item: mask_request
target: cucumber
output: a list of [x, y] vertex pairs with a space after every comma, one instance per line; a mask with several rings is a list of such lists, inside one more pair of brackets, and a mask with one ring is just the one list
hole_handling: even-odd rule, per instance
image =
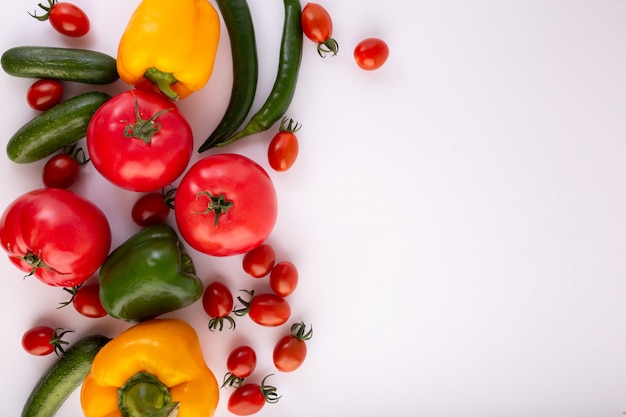
[[38, 46], [17, 46], [4, 51], [0, 59], [1, 66], [6, 73], [13, 76], [31, 78], [49, 78], [91, 84], [109, 84], [120, 78], [116, 68], [116, 59], [106, 54], [100, 52], [82, 49]]
[[63, 148], [72, 144], [85, 137], [88, 124], [96, 110], [112, 96], [98, 91], [84, 93], [62, 102], [43, 112], [22, 126], [8, 141], [6, 151], [10, 160], [19, 163], [28, 163], [40, 160]]
[[80, 386], [90, 370], [94, 357], [110, 339], [100, 335], [91, 335], [79, 340], [66, 350], [64, 354], [46, 371], [35, 385], [22, 410], [21, 417], [50, 417], [54, 415], [69, 396]]

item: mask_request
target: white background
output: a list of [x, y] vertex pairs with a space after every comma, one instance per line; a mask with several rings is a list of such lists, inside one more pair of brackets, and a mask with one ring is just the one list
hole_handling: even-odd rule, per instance
[[[300, 287], [290, 298], [294, 320], [313, 324], [315, 332], [305, 364], [293, 374], [277, 374], [269, 379], [283, 396], [277, 405], [266, 406], [259, 416], [351, 416], [612, 417], [626, 412], [626, 239], [626, 2], [615, 0], [438, 0], [405, 1], [346, 0], [324, 4], [333, 16], [340, 54], [322, 60], [306, 38], [298, 90], [288, 115], [302, 123], [300, 157], [291, 171], [272, 173], [264, 153], [273, 131], [249, 138], [222, 150], [249, 155], [269, 170], [279, 194], [280, 216], [270, 240], [281, 260], [291, 260], [300, 268]], [[0, 395], [4, 415], [17, 415], [34, 383], [55, 357], [31, 357], [19, 346], [22, 333], [34, 325], [47, 324], [76, 330], [67, 340], [98, 332], [113, 336], [127, 325], [112, 319], [85, 319], [70, 308], [56, 310], [64, 291], [41, 284], [0, 259], [2, 282], [0, 309], [2, 324]], [[28, 16], [37, 1], [22, 0], [3, 3], [0, 49], [24, 44], [85, 47], [115, 56], [118, 40], [137, 0], [75, 0], [92, 18], [92, 31], [82, 40], [67, 39]], [[221, 381], [228, 351], [246, 342], [256, 347], [260, 362], [252, 383], [275, 371], [270, 362], [272, 345], [288, 328], [263, 329], [240, 317], [236, 332], [210, 333], [200, 303], [171, 315], [186, 318], [199, 332], [209, 365]], [[205, 88], [179, 104], [193, 126], [197, 148], [218, 123], [230, 95], [230, 45], [223, 29], [214, 75]], [[258, 42], [260, 77], [255, 109], [263, 102], [275, 75], [283, 10], [281, 1], [250, 1]], [[130, 220], [130, 207], [138, 195], [114, 188], [88, 166], [74, 190], [99, 204], [110, 218], [115, 246], [137, 230]], [[4, 141], [35, 114], [26, 104], [25, 92], [32, 81], [1, 74], [2, 116], [0, 135]], [[249, 279], [240, 268], [241, 257], [213, 259], [192, 252], [202, 280], [222, 279], [233, 289], [266, 288], [266, 281]], [[25, 191], [40, 187], [43, 162], [20, 166], [0, 157], [2, 208]], [[392, 54], [384, 67], [371, 73], [358, 69], [351, 55], [356, 42], [372, 35], [387, 40]], [[82, 416], [77, 393], [59, 411], [65, 417]], [[227, 391], [223, 390], [216, 416], [226, 416]], [[67, 86], [67, 96], [95, 87]], [[128, 87], [118, 83], [103, 88], [112, 93]]]

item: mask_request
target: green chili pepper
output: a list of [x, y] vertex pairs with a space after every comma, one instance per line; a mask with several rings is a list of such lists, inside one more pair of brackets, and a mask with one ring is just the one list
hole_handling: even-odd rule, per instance
[[251, 109], [256, 91], [258, 76], [258, 63], [255, 34], [254, 28], [247, 0], [216, 0], [228, 32], [230, 40], [233, 69], [233, 82], [230, 100], [225, 113], [222, 119], [216, 128], [208, 138], [200, 147], [198, 152], [203, 152], [213, 147], [217, 144], [225, 140], [230, 136], [241, 126]]
[[235, 135], [224, 141], [215, 146], [225, 146], [246, 136], [267, 130], [283, 117], [292, 101], [295, 91], [302, 55], [303, 34], [301, 26], [301, 6], [299, 0], [284, 0], [285, 15], [281, 42], [278, 72], [272, 89], [267, 99], [259, 111], [255, 113], [245, 127]]
[[111, 252], [101, 267], [99, 277], [101, 302], [106, 311], [113, 317], [132, 322], [144, 321], [187, 306], [198, 300], [203, 293], [203, 284], [196, 274], [193, 262], [187, 253], [173, 228], [165, 224], [157, 224], [143, 229], [131, 237]]

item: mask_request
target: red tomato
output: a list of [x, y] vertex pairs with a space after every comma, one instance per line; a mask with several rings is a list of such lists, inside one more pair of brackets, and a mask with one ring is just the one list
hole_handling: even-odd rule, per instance
[[52, 286], [73, 287], [80, 284], [94, 274], [107, 257], [111, 246], [111, 230], [107, 219], [104, 214], [96, 205], [72, 191], [56, 188], [45, 188], [27, 192], [13, 201], [5, 210], [0, 219], [0, 241], [11, 262], [23, 271], [35, 276], [43, 282]]
[[133, 221], [139, 226], [144, 227], [165, 222], [172, 208], [168, 204], [169, 197], [163, 193], [153, 192], [144, 195], [137, 199], [132, 207], [131, 214]]
[[37, 81], [36, 81], [31, 85], [27, 91], [27, 103], [32, 108], [39, 111], [44, 111], [61, 102], [63, 95], [63, 85], [59, 81], [51, 79], [42, 79]]
[[133, 191], [150, 192], [164, 188], [179, 178], [189, 164], [193, 149], [193, 137], [190, 125], [172, 101], [157, 93], [139, 90], [129, 90], [121, 93], [109, 100], [97, 110], [89, 123], [86, 136], [88, 152], [95, 168], [108, 180], [119, 187]]
[[206, 287], [203, 294], [202, 303], [205, 312], [212, 318], [209, 322], [209, 329], [213, 330], [217, 329], [221, 331], [223, 328], [223, 321], [225, 320], [229, 322], [231, 328], [235, 329], [235, 321], [229, 316], [233, 309], [234, 302], [232, 294], [228, 287], [219, 281], [214, 281]]
[[301, 23], [303, 32], [307, 38], [314, 42], [318, 43], [318, 52], [323, 58], [326, 53], [332, 52], [336, 56], [338, 49], [338, 45], [336, 41], [331, 38], [333, 26], [331, 16], [325, 8], [319, 4], [315, 3], [307, 3], [302, 11], [301, 18]]
[[41, 21], [49, 20], [53, 28], [60, 33], [66, 36], [73, 37], [79, 37], [87, 34], [90, 28], [90, 23], [87, 14], [80, 8], [74, 4], [66, 2], [58, 3], [58, 0], [48, 0], [49, 6], [39, 5], [46, 13], [40, 17], [35, 14], [30, 15]]
[[100, 285], [96, 282], [94, 283], [84, 284], [79, 287], [73, 297], [72, 300], [73, 305], [77, 312], [86, 317], [93, 318], [98, 318], [106, 316], [107, 312], [102, 305], [99, 295]]
[[268, 244], [262, 244], [245, 253], [243, 260], [243, 267], [244, 271], [253, 277], [260, 278], [265, 276], [270, 273], [270, 272], [274, 266], [276, 257], [272, 246]]
[[257, 360], [256, 353], [252, 347], [245, 345], [236, 348], [230, 353], [227, 359], [227, 368], [229, 373], [238, 378], [246, 378], [252, 374], [256, 367]]
[[270, 286], [274, 292], [276, 294], [282, 297], [286, 297], [292, 294], [295, 290], [297, 286], [299, 278], [298, 271], [294, 264], [288, 261], [282, 261], [275, 265], [270, 274], [269, 280]]
[[299, 152], [299, 145], [297, 137], [295, 134], [302, 126], [298, 123], [294, 123], [290, 118], [287, 125], [286, 119], [283, 119], [279, 132], [272, 138], [268, 147], [268, 162], [273, 169], [280, 172], [285, 171], [292, 167], [296, 160]]
[[291, 328], [291, 334], [285, 336], [280, 339], [275, 346], [273, 352], [273, 362], [277, 369], [282, 372], [291, 372], [299, 368], [306, 358], [307, 352], [306, 340], [309, 340], [312, 336], [312, 329], [307, 332], [304, 323], [296, 323]]
[[359, 67], [365, 70], [374, 70], [379, 68], [387, 61], [389, 54], [389, 49], [387, 44], [383, 40], [376, 38], [368, 38], [358, 43], [354, 51], [354, 57]]
[[265, 385], [265, 381], [268, 377], [268, 376], [263, 379], [261, 385], [255, 384], [248, 384], [242, 385], [234, 391], [232, 393], [229, 398], [227, 407], [229, 412], [233, 414], [242, 416], [251, 415], [261, 410], [266, 403], [274, 403], [278, 401], [280, 397], [276, 394], [276, 388], [271, 386]]
[[284, 324], [289, 318], [291, 314], [290, 304], [284, 298], [272, 293], [266, 293], [255, 295], [253, 291], [245, 291], [251, 297], [247, 302], [240, 297], [236, 298], [243, 304], [243, 308], [236, 309], [233, 311], [236, 315], [241, 316], [248, 315], [257, 324], [268, 327], [275, 327]]
[[25, 351], [36, 356], [44, 356], [56, 351], [58, 353], [63, 353], [62, 345], [68, 344], [62, 340], [62, 336], [71, 331], [60, 329], [56, 329], [46, 326], [38, 326], [30, 329], [23, 334], [22, 339], [22, 345]]
[[45, 186], [51, 188], [67, 188], [74, 184], [80, 175], [80, 165], [78, 161], [70, 155], [65, 153], [55, 155], [46, 162], [42, 171], [42, 181]]
[[176, 223], [183, 239], [196, 250], [214, 256], [227, 256], [245, 253], [256, 247], [266, 240], [273, 229], [277, 218], [277, 200], [275, 188], [268, 174], [260, 165], [248, 158], [238, 154], [217, 154], [205, 157], [194, 164], [181, 180], [177, 189], [174, 203]]

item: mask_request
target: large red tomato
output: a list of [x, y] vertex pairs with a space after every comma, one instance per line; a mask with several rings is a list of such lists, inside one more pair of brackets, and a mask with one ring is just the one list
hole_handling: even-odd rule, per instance
[[176, 192], [174, 207], [176, 222], [182, 236], [187, 243], [200, 252], [215, 256], [227, 256], [244, 253], [263, 243], [273, 230], [277, 217], [277, 199], [274, 186], [266, 171], [258, 164], [245, 156], [234, 154], [218, 154], [205, 157], [196, 162], [183, 177]]
[[28, 192], [14, 200], [5, 210], [0, 219], [0, 241], [4, 250], [8, 253], [10, 261], [20, 269], [35, 276], [48, 285], [68, 287], [79, 285], [95, 273], [108, 255], [111, 244], [111, 229], [103, 212], [92, 202], [69, 190], [54, 188], [46, 188]]
[[130, 90], [121, 93], [109, 100], [96, 111], [89, 123], [86, 138], [88, 153], [95, 168], [108, 180], [119, 187], [133, 191], [148, 192], [159, 190], [174, 182], [188, 166], [193, 150], [193, 135], [190, 125], [172, 101], [157, 93], [141, 90]]

